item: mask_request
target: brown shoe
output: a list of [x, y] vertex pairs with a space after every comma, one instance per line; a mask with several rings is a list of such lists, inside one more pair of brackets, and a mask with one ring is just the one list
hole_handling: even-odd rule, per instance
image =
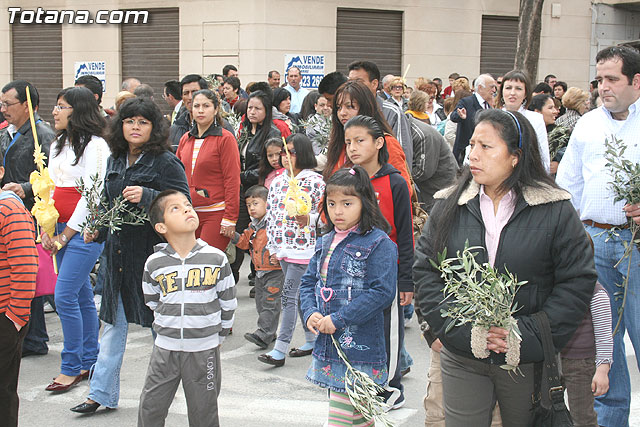
[[82, 375], [79, 375], [74, 378], [73, 382], [67, 385], [56, 382], [55, 380], [50, 383], [45, 389], [46, 391], [55, 392], [65, 392], [69, 390], [69, 389], [79, 383], [82, 379]]

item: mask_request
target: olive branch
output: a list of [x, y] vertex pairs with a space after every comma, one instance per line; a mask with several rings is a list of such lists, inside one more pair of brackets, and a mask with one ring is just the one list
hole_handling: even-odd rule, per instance
[[347, 370], [345, 374], [345, 388], [348, 396], [355, 410], [361, 413], [365, 419], [369, 420], [374, 419], [382, 423], [383, 427], [393, 427], [394, 425], [388, 418], [385, 408], [386, 408], [383, 397], [379, 393], [383, 391], [383, 388], [374, 382], [368, 375], [361, 371], [354, 369], [335, 337], [331, 335], [332, 340], [335, 347], [340, 358], [345, 363]]
[[80, 225], [83, 231], [95, 232], [103, 227], [108, 228], [110, 232], [119, 231], [123, 225], [140, 225], [149, 220], [145, 211], [136, 207], [131, 208], [127, 206], [127, 202], [121, 194], [113, 200], [112, 206], [109, 206], [108, 200], [102, 196], [102, 180], [98, 179], [100, 175], [96, 174], [90, 178], [92, 182], [91, 186], [87, 186], [81, 177], [76, 183], [76, 188], [86, 200], [89, 213], [85, 221]]
[[443, 301], [450, 301], [447, 309], [441, 309], [441, 317], [450, 318], [445, 329], [446, 334], [454, 327], [472, 323], [471, 346], [474, 356], [481, 359], [490, 355], [487, 345], [487, 336], [489, 328], [495, 326], [508, 330], [507, 342], [506, 365], [500, 366], [504, 369], [519, 372], [521, 332], [513, 315], [520, 309], [514, 300], [519, 289], [526, 281], [519, 282], [516, 276], [506, 269], [506, 273], [500, 273], [488, 263], [481, 264], [476, 261], [474, 251], [483, 250], [483, 247], [470, 247], [467, 240], [463, 251], [457, 251], [456, 257], [448, 258], [446, 248], [438, 256], [438, 262], [430, 260], [432, 266], [440, 271], [445, 283]]
[[[624, 201], [628, 204], [640, 204], [640, 164], [632, 162], [623, 157], [627, 147], [622, 140], [611, 134], [611, 138], [605, 138], [605, 149], [606, 168], [610, 170], [612, 179], [608, 184], [615, 195], [614, 202]], [[624, 227], [613, 227], [608, 234], [619, 238], [619, 229], [628, 227], [631, 233], [631, 238], [630, 242], [620, 239], [624, 248], [624, 254], [614, 266], [615, 269], [624, 259], [628, 260], [627, 272], [621, 284], [615, 285], [622, 289], [614, 293], [614, 300], [623, 300], [618, 310], [618, 319], [612, 335], [618, 332], [626, 303], [633, 250], [640, 241], [636, 239], [639, 227], [632, 218], [628, 218]]]
[[321, 114], [316, 114], [311, 116], [306, 120], [299, 120], [299, 123], [293, 131], [297, 132], [299, 128], [303, 128], [308, 131], [307, 133], [312, 141], [316, 143], [321, 149], [320, 154], [326, 154], [330, 137], [330, 134], [332, 126], [332, 122], [331, 117], [327, 117]]

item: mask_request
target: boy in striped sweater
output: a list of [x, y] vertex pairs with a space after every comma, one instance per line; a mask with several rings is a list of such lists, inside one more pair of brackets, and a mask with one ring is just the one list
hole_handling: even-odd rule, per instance
[[[18, 409], [19, 403], [17, 388], [23, 341], [28, 329], [27, 324], [30, 318], [30, 305], [35, 292], [38, 258], [35, 243], [35, 231], [33, 219], [18, 196], [10, 191], [0, 191], [0, 367], [0, 421], [3, 426], [12, 427], [18, 425]], [[4, 167], [0, 166], [0, 180], [4, 174]]]
[[235, 284], [230, 266], [224, 253], [194, 236], [200, 222], [188, 198], [173, 189], [161, 192], [152, 203], [149, 210], [150, 221], [157, 233], [164, 237], [168, 243], [156, 245], [156, 252], [147, 259], [142, 284], [146, 303], [154, 312], [154, 329], [157, 335], [139, 405], [138, 426], [162, 426], [174, 397], [178, 384], [182, 380], [187, 402], [189, 425], [193, 427], [219, 427], [217, 401], [221, 380], [219, 346], [232, 327], [237, 302], [235, 296]]

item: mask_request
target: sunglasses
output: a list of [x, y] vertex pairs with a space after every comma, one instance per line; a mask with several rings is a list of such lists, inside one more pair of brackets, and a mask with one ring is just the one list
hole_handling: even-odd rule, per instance
[[[295, 157], [296, 153], [295, 149], [289, 149], [289, 154]], [[285, 149], [282, 149], [280, 153], [281, 156], [285, 156], [287, 155]]]

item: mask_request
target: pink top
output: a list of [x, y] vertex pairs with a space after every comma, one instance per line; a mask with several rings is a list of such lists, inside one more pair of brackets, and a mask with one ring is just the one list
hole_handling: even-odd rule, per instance
[[492, 200], [484, 191], [484, 185], [480, 185], [480, 208], [482, 217], [485, 227], [485, 241], [490, 265], [494, 267], [494, 264], [502, 230], [512, 215], [515, 209], [515, 192], [512, 190], [500, 199], [497, 211], [494, 214], [494, 205]]
[[280, 169], [275, 169], [270, 172], [265, 179], [264, 184], [264, 186], [268, 189], [269, 189], [271, 184], [276, 177], [282, 174], [285, 170], [284, 168], [278, 168]]
[[328, 267], [330, 259], [336, 246], [345, 238], [346, 238], [350, 231], [354, 231], [358, 227], [358, 223], [356, 225], [346, 230], [340, 230], [334, 227], [335, 234], [329, 249], [321, 267], [320, 273], [321, 277], [326, 285], [327, 273]]

